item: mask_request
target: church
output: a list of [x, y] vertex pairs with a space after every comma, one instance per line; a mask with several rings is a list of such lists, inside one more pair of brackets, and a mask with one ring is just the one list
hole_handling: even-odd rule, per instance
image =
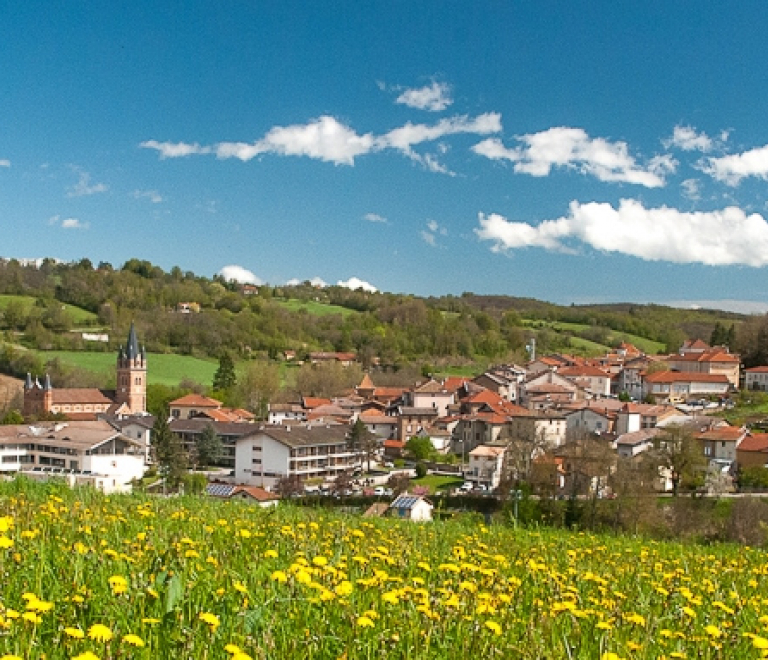
[[43, 384], [28, 373], [24, 388], [23, 416], [61, 413], [73, 421], [83, 421], [94, 420], [103, 415], [120, 416], [127, 415], [146, 414], [146, 390], [147, 368], [146, 353], [143, 347], [139, 348], [135, 328], [132, 322], [129, 332], [126, 346], [119, 348], [116, 365], [116, 390], [103, 390], [95, 388], [53, 388], [49, 376], [45, 376]]

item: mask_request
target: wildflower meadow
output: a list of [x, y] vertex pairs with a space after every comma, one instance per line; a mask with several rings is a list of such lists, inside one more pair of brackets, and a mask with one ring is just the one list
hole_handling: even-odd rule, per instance
[[156, 499], [138, 495], [106, 497], [95, 492], [17, 481], [0, 485], [0, 660], [158, 658], [244, 660], [262, 658], [584, 658], [606, 660], [660, 658], [756, 658], [768, 656], [768, 555], [755, 549], [724, 545], [698, 546], [550, 530], [516, 530], [500, 525], [484, 526], [477, 518], [422, 524], [282, 506], [264, 510], [245, 502], [219, 502], [198, 498]]

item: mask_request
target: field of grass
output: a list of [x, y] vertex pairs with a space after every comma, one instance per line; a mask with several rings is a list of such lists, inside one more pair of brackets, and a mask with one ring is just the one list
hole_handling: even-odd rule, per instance
[[320, 316], [324, 316], [334, 314], [338, 314], [345, 316], [358, 313], [355, 311], [344, 307], [312, 301], [303, 301], [292, 299], [286, 300], [275, 300], [275, 302], [286, 309], [295, 312], [303, 310], [310, 314]]
[[284, 506], [268, 511], [245, 502], [216, 502], [200, 498], [151, 499], [144, 496], [102, 496], [91, 490], [74, 491], [54, 484], [46, 488], [19, 481], [0, 484], [0, 560], [4, 570], [0, 602], [0, 657], [59, 660], [182, 658], [186, 660], [337, 659], [389, 658], [403, 660], [473, 658], [644, 660], [665, 658], [736, 659], [761, 657], [768, 646], [768, 599], [765, 592], [766, 558], [763, 550], [722, 545], [695, 546], [562, 531], [513, 529], [500, 525], [484, 526], [473, 516], [422, 524]]
[[[98, 319], [96, 314], [73, 305], [66, 305], [62, 304], [71, 319], [73, 324], [77, 326], [89, 326], [94, 324]], [[33, 297], [20, 295], [8, 295], [4, 294], [0, 296], [0, 310], [5, 309], [12, 301], [21, 303], [26, 315], [35, 305], [37, 300]]]
[[[147, 354], [149, 384], [163, 384], [172, 387], [178, 385], [181, 380], [186, 378], [210, 386], [219, 363], [212, 359], [204, 359], [188, 356], [169, 354]], [[80, 351], [34, 351], [45, 361], [58, 358], [63, 364], [93, 372], [110, 375], [114, 374], [116, 359], [116, 353], [111, 351], [103, 353]]]
[[[639, 349], [648, 354], [655, 354], [662, 353], [665, 348], [664, 344], [636, 335], [609, 330], [608, 337], [608, 343], [612, 345], [622, 341], [632, 344]], [[590, 325], [584, 324], [561, 322], [548, 322], [537, 320], [524, 319], [523, 324], [529, 327], [545, 327], [555, 332], [561, 333], [565, 332], [572, 333], [582, 332], [589, 329]], [[600, 344], [594, 344], [600, 351], [604, 351], [608, 348]], [[582, 342], [586, 340], [574, 337], [574, 341], [578, 341]]]
[[410, 482], [415, 486], [428, 486], [430, 489], [430, 493], [434, 493], [438, 491], [448, 490], [460, 487], [465, 482], [462, 478], [450, 476], [434, 475], [426, 475], [425, 477], [414, 479]]

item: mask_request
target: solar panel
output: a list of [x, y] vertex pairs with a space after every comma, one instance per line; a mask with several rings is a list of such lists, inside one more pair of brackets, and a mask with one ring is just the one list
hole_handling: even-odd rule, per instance
[[207, 484], [206, 491], [209, 495], [217, 497], [227, 497], [231, 496], [234, 491], [236, 487], [232, 485], [226, 484]]

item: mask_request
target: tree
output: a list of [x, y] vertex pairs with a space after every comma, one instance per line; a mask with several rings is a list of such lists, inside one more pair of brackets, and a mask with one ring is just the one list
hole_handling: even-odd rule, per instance
[[221, 456], [222, 450], [222, 443], [213, 426], [209, 423], [196, 438], [195, 446], [198, 465], [209, 466], [217, 463]]
[[390, 475], [387, 482], [388, 487], [391, 488], [395, 495], [398, 495], [409, 490], [411, 480], [407, 473], [403, 472], [398, 472]]
[[219, 366], [214, 376], [212, 386], [214, 390], [221, 390], [226, 391], [233, 387], [237, 381], [234, 362], [231, 356], [228, 352], [224, 352], [219, 359]]
[[661, 467], [666, 470], [672, 483], [673, 495], [677, 496], [681, 487], [691, 489], [700, 483], [706, 470], [707, 461], [703, 453], [701, 445], [690, 428], [685, 426], [670, 426], [655, 437], [655, 455]]
[[345, 470], [338, 473], [332, 484], [331, 491], [337, 496], [342, 499], [351, 492], [353, 479], [350, 471]]
[[278, 479], [274, 486], [274, 491], [281, 499], [288, 499], [302, 495], [304, 491], [300, 478], [296, 475], [284, 475]]
[[350, 450], [357, 454], [361, 460], [366, 462], [366, 468], [369, 473], [371, 461], [376, 455], [379, 448], [378, 438], [370, 431], [362, 420], [358, 417], [350, 431], [347, 439]]
[[511, 490], [515, 489], [522, 483], [530, 483], [534, 461], [538, 457], [543, 456], [548, 448], [548, 444], [544, 430], [532, 437], [522, 437], [511, 433], [506, 425], [499, 436], [499, 441], [505, 445], [505, 451], [503, 459], [499, 485], [497, 490], [503, 500]]
[[24, 423], [24, 418], [20, 411], [16, 409], [12, 409], [5, 413], [5, 414], [0, 421], [0, 425], [19, 425]]
[[165, 479], [167, 486], [173, 489], [178, 487], [186, 473], [187, 459], [180, 438], [170, 430], [167, 412], [161, 411], [160, 415], [156, 417], [152, 433], [151, 443], [155, 461], [158, 467], [158, 471]]
[[261, 361], [250, 363], [236, 386], [238, 394], [248, 409], [254, 412], [259, 419], [266, 419], [268, 415], [268, 406], [280, 389], [280, 370], [277, 364]]
[[430, 438], [425, 436], [411, 436], [405, 446], [406, 451], [410, 453], [413, 458], [419, 461], [428, 460], [433, 457], [435, 450]]

